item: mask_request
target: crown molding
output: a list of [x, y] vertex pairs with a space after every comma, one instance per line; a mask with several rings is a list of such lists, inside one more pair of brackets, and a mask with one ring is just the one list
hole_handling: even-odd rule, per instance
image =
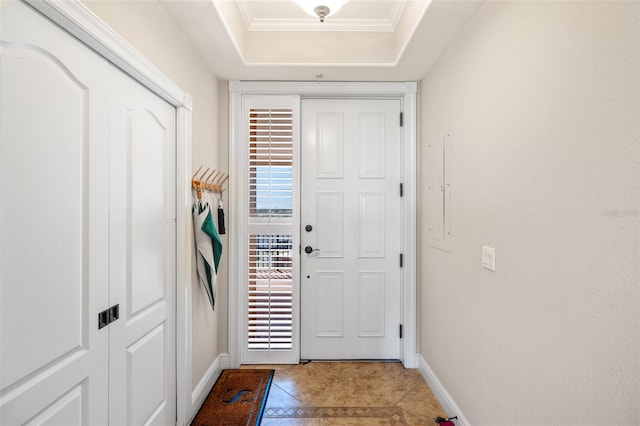
[[52, 1], [26, 0], [27, 3], [53, 21], [122, 70], [136, 79], [149, 89], [170, 103], [175, 106], [182, 106], [190, 110], [193, 102], [191, 96], [184, 91], [165, 75], [154, 65], [137, 51], [127, 42], [101, 20], [79, 1]]

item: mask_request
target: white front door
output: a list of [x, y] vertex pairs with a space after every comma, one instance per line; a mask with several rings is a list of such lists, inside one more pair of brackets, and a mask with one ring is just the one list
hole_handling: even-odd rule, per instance
[[401, 137], [400, 118], [401, 104], [399, 100], [351, 100], [307, 99], [302, 101], [301, 200], [301, 359], [398, 359], [400, 355], [401, 250], [402, 210], [400, 189], [401, 179]]

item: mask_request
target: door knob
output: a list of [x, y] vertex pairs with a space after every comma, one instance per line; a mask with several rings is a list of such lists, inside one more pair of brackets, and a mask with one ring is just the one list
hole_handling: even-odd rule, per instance
[[313, 228], [312, 225], [306, 225], [305, 228], [306, 231], [308, 232], [312, 231]]
[[319, 251], [319, 249], [314, 249], [310, 246], [306, 246], [304, 250], [305, 252], [305, 253], [309, 254], [315, 251]]

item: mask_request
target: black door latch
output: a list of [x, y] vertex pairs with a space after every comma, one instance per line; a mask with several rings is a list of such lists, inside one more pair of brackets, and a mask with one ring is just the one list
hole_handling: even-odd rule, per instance
[[117, 304], [103, 311], [98, 314], [98, 328], [100, 329], [119, 319], [119, 304]]

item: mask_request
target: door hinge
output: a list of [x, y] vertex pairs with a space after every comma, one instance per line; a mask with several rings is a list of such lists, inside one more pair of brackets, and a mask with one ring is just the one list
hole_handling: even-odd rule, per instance
[[403, 112], [400, 112], [400, 127], [403, 127]]
[[100, 329], [119, 319], [119, 304], [117, 304], [103, 311], [98, 314], [98, 328]]
[[404, 258], [403, 253], [400, 253], [400, 266], [402, 269], [404, 262]]
[[402, 339], [403, 337], [403, 326], [401, 323], [399, 326], [399, 338]]
[[400, 197], [403, 197], [404, 195], [404, 184], [402, 183], [400, 183]]

